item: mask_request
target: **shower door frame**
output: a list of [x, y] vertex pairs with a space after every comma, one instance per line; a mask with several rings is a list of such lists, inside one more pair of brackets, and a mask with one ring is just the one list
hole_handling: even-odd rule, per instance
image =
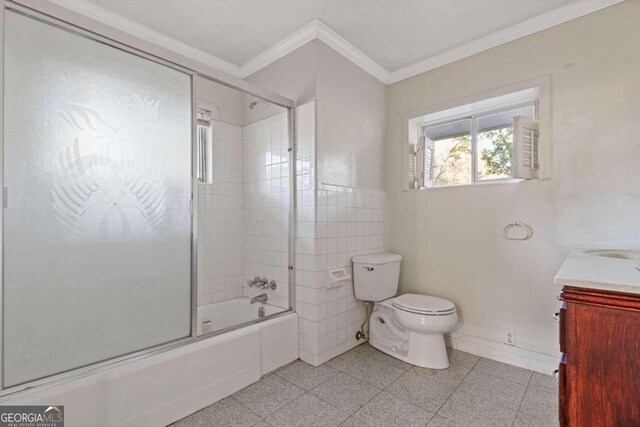
[[[213, 68], [129, 35], [54, 4], [33, 0], [0, 0], [0, 186], [3, 190], [0, 214], [0, 401], [22, 392], [69, 381], [149, 357], [222, 334], [295, 312], [295, 240], [294, 229], [296, 193], [296, 178], [295, 171], [296, 151], [294, 133], [294, 102], [279, 95], [258, 88], [249, 83]], [[12, 10], [44, 23], [140, 57], [189, 75], [191, 80], [191, 113], [192, 117], [191, 148], [191, 269], [190, 300], [191, 316], [190, 335], [161, 344], [5, 388], [4, 379], [4, 211], [5, 206], [4, 181], [4, 19], [6, 10]], [[288, 251], [289, 307], [280, 312], [208, 334], [197, 336], [197, 277], [198, 207], [197, 180], [195, 174], [196, 157], [197, 99], [195, 92], [195, 80], [197, 76], [204, 78], [274, 104], [286, 109], [288, 121], [289, 181], [290, 186], [288, 236]]]

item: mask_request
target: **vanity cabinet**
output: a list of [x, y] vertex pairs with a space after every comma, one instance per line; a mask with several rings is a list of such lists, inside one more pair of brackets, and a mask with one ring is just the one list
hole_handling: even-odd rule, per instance
[[561, 426], [640, 426], [640, 294], [633, 294], [564, 286], [560, 298], [564, 302], [558, 316], [560, 331], [560, 348], [563, 355], [556, 375], [559, 381], [559, 414]]

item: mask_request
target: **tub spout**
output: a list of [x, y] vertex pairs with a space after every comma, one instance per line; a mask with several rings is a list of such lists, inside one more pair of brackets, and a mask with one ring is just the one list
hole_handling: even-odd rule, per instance
[[250, 303], [253, 304], [256, 302], [266, 302], [268, 298], [267, 294], [261, 294], [252, 298], [251, 297]]

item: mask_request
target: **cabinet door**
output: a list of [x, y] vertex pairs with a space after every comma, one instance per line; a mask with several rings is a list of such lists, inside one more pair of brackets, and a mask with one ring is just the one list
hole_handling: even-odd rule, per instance
[[563, 291], [563, 299], [567, 301], [566, 336], [566, 372], [568, 408], [566, 415], [572, 426], [636, 426], [640, 424], [640, 298], [631, 295], [596, 291], [579, 291], [572, 289]]

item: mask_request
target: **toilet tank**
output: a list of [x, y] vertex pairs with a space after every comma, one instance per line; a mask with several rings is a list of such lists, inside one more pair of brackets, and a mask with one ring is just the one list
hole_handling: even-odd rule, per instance
[[352, 259], [353, 265], [355, 297], [359, 300], [366, 301], [381, 301], [395, 296], [398, 288], [399, 274], [400, 270], [401, 256], [397, 254], [385, 253], [366, 255], [354, 256]]

